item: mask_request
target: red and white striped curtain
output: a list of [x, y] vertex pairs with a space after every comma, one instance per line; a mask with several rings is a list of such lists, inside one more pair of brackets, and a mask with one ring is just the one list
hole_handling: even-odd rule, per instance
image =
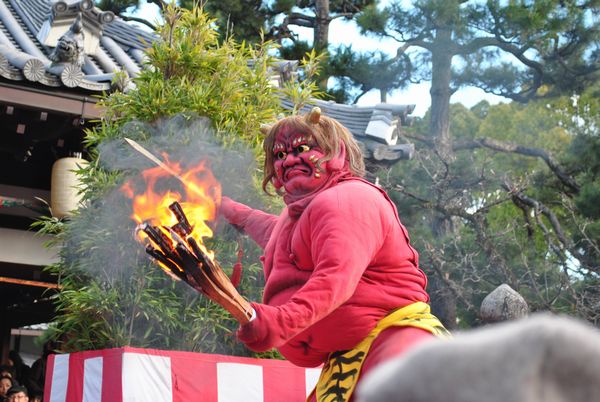
[[120, 348], [49, 356], [47, 367], [44, 402], [254, 402], [302, 402], [312, 390], [320, 373], [320, 368], [310, 369], [299, 368], [286, 361], [236, 357], [230, 356], [124, 347]]

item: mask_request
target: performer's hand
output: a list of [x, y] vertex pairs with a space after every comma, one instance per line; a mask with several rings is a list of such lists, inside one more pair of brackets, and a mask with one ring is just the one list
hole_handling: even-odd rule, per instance
[[273, 322], [266, 317], [269, 314], [265, 314], [265, 308], [269, 309], [269, 306], [253, 303], [252, 306], [256, 312], [256, 317], [248, 323], [240, 326], [237, 332], [238, 339], [246, 345], [250, 349], [256, 352], [262, 352], [267, 351], [275, 347], [280, 346], [276, 344], [275, 335], [277, 332], [276, 328], [272, 324]]

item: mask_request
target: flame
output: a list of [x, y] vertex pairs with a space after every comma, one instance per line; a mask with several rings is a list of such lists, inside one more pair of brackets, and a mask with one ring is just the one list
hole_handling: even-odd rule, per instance
[[[173, 241], [173, 238], [169, 232], [163, 229], [164, 226], [172, 226], [176, 224], [177, 220], [168, 207], [175, 201], [179, 202], [193, 229], [189, 236], [193, 237], [209, 256], [213, 259], [213, 253], [204, 246], [203, 238], [212, 237], [213, 231], [206, 223], [215, 220], [218, 206], [221, 200], [221, 187], [210, 169], [207, 161], [203, 160], [185, 170], [180, 163], [169, 161], [168, 154], [163, 154], [164, 163], [178, 178], [159, 166], [147, 169], [142, 172], [142, 176], [145, 186], [141, 191], [135, 191], [138, 186], [131, 180], [122, 185], [121, 190], [126, 197], [132, 200], [133, 211], [131, 217], [138, 225], [145, 222], [158, 227]], [[138, 231], [138, 240], [143, 242], [146, 237], [145, 233]]]

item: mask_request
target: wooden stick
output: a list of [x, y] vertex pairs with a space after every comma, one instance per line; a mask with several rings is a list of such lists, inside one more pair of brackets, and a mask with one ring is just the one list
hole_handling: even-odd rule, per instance
[[165, 252], [173, 249], [173, 245], [170, 239], [157, 227], [153, 226], [146, 222], [144, 222], [138, 226], [138, 230], [142, 230], [151, 240], [157, 247]]
[[[210, 299], [219, 304], [223, 307], [237, 319], [237, 321], [243, 324], [248, 323], [252, 315], [252, 310], [248, 302], [246, 309], [242, 307], [237, 299], [231, 297], [222, 290], [219, 282], [213, 281], [211, 277], [207, 274], [207, 270], [202, 269], [202, 264], [197, 261], [194, 257], [187, 253], [187, 251], [181, 250], [185, 265], [184, 270], [192, 276], [196, 282], [201, 286], [203, 293], [207, 295]], [[177, 251], [183, 248], [181, 245], [177, 245]], [[241, 295], [237, 297], [241, 300]]]
[[60, 289], [62, 288], [59, 284], [37, 281], [20, 279], [5, 277], [0, 276], [0, 282], [21, 285], [40, 287], [56, 289]]
[[219, 283], [219, 278], [215, 275], [214, 270], [210, 268], [209, 262], [210, 260], [201, 249], [198, 245], [194, 238], [190, 237], [186, 240], [191, 246], [195, 256], [202, 265], [204, 271], [211, 279], [215, 283]]
[[205, 267], [209, 275], [212, 276], [214, 281], [221, 284], [225, 285], [222, 290], [226, 292], [233, 298], [239, 296], [239, 294], [231, 282], [229, 278], [223, 271], [218, 262], [213, 260], [201, 250], [194, 238], [188, 237], [188, 242], [196, 254], [196, 256]]
[[171, 228], [176, 232], [183, 237], [187, 236], [193, 231], [193, 226], [189, 222], [180, 204], [176, 200], [168, 207], [176, 218], [178, 223]]
[[154, 248], [150, 245], [146, 245], [146, 253], [165, 266], [161, 268], [174, 279], [178, 281], [184, 279], [185, 275], [178, 266], [161, 251]]
[[190, 236], [187, 240], [197, 257], [203, 265], [204, 271], [211, 280], [211, 281], [219, 286], [219, 291], [226, 295], [228, 299], [234, 302], [241, 311], [247, 321], [252, 317], [252, 308], [249, 302], [244, 299], [238, 292], [231, 282], [229, 278], [223, 271], [219, 264], [215, 261], [211, 260], [200, 248], [194, 238]]
[[176, 202], [169, 207], [177, 218], [179, 227], [156, 227], [146, 223], [141, 224], [138, 228], [148, 235], [152, 243], [146, 247], [146, 252], [159, 262], [161, 266], [166, 273], [182, 280], [197, 291], [204, 294], [209, 298], [223, 307], [237, 319], [241, 324], [249, 323], [253, 311], [251, 305], [237, 291], [218, 263], [205, 254], [193, 237], [181, 238], [188, 235], [192, 228], [180, 205]]
[[202, 196], [204, 195], [197, 190], [195, 186], [192, 186], [175, 171], [172, 169], [157, 157], [147, 150], [137, 142], [129, 138], [125, 138], [125, 141], [138, 152], [150, 160], [155, 164], [168, 173], [183, 184], [186, 188]]
[[125, 141], [138, 152], [150, 160], [158, 166], [179, 180], [184, 184], [186, 184], [184, 180], [173, 170], [167, 165], [154, 155], [134, 140], [125, 137]]

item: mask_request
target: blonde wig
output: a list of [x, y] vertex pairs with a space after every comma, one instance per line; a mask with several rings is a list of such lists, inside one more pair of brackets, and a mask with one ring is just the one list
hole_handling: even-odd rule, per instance
[[303, 116], [297, 115], [287, 117], [279, 120], [272, 127], [262, 127], [266, 135], [263, 145], [263, 149], [265, 153], [264, 174], [262, 185], [263, 190], [268, 193], [267, 187], [275, 175], [273, 147], [277, 133], [284, 129], [303, 134], [310, 134], [326, 157], [318, 161], [319, 165], [336, 157], [341, 151], [341, 142], [345, 148], [345, 157], [349, 171], [355, 176], [364, 177], [365, 169], [363, 155], [358, 144], [349, 130], [336, 120], [320, 114], [320, 108], [313, 108], [312, 111]]

